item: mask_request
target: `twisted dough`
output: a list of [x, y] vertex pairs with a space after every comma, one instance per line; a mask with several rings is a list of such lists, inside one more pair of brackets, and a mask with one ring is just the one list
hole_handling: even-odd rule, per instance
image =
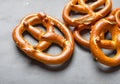
[[[40, 62], [47, 64], [59, 64], [63, 63], [68, 60], [71, 56], [73, 52], [74, 48], [74, 42], [72, 34], [64, 24], [58, 20], [52, 17], [47, 15], [44, 13], [36, 13], [38, 14], [33, 14], [29, 15], [24, 18], [23, 19], [20, 23], [14, 30], [12, 34], [14, 40], [17, 46], [26, 54], [32, 58], [39, 61]], [[63, 51], [61, 53], [54, 56], [46, 53], [42, 51], [46, 49], [50, 46], [51, 42], [52, 44], [53, 42], [59, 45], [63, 48]], [[22, 35], [25, 31], [29, 32], [33, 37], [39, 41], [39, 42], [36, 46], [32, 46], [29, 42], [24, 39], [23, 35]], [[64, 36], [59, 35], [54, 32], [54, 26], [58, 27], [65, 36], [66, 38], [62, 37]], [[34, 27], [34, 25], [36, 25], [37, 24], [43, 24], [43, 25], [46, 29], [47, 31], [45, 32], [40, 29]]]
[[[97, 58], [97, 59], [99, 62], [109, 66], [115, 66], [120, 65], [120, 31], [119, 24], [119, 20], [118, 15], [120, 18], [120, 8], [113, 10], [111, 14], [109, 16], [104, 19], [102, 19], [95, 24], [92, 29], [92, 31], [90, 39], [90, 49], [93, 54], [94, 57]], [[116, 53], [113, 57], [109, 57], [104, 54], [100, 48], [99, 43], [100, 45], [103, 41], [105, 43], [106, 42], [107, 42], [106, 44], [110, 46], [110, 49], [115, 50], [116, 50]], [[110, 32], [111, 36], [112, 36], [112, 40], [104, 40], [106, 39], [102, 40], [100, 37], [100, 33], [104, 31], [102, 30], [105, 30], [109, 32]], [[105, 46], [103, 46], [103, 48], [108, 48]]]
[[[91, 31], [92, 25], [94, 25], [94, 23], [105, 16], [110, 12], [112, 5], [112, 4], [111, 0], [98, 0], [90, 4], [87, 3], [86, 0], [70, 0], [68, 3], [64, 8], [63, 13], [62, 15], [64, 20], [68, 25], [76, 27], [75, 28], [73, 32], [74, 37], [78, 44], [80, 44], [85, 47], [88, 47], [89, 49], [89, 40], [86, 39], [82, 37], [81, 32], [85, 30], [86, 29]], [[70, 16], [70, 12], [72, 11], [80, 13], [80, 15], [85, 14], [82, 16], [77, 17], [79, 18], [73, 18]], [[105, 6], [101, 8], [100, 8], [103, 4]]]
[[[112, 4], [111, 0], [98, 0], [95, 2], [89, 5], [86, 3], [86, 0], [70, 0], [66, 5], [63, 10], [62, 16], [64, 20], [67, 24], [72, 26], [83, 25], [88, 25], [103, 17], [107, 15], [111, 9], [112, 5]], [[82, 14], [86, 14], [84, 16], [77, 18], [73, 18], [70, 16], [70, 12], [72, 11], [77, 12]], [[99, 10], [96, 8], [98, 8], [103, 5], [104, 5], [104, 6], [105, 7], [100, 10]], [[97, 12], [96, 9], [98, 10]]]

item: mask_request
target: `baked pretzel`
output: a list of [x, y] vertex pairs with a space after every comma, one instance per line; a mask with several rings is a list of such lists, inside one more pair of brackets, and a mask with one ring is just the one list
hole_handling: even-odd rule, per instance
[[[62, 15], [64, 20], [67, 24], [71, 26], [84, 25], [88, 25], [107, 15], [111, 9], [112, 5], [112, 4], [111, 0], [98, 0], [93, 3], [89, 4], [87, 4], [87, 0], [70, 0], [66, 5], [63, 10], [63, 11]], [[72, 11], [77, 12], [82, 14], [86, 14], [84, 16], [77, 18], [71, 18], [70, 13]], [[102, 6], [103, 4], [104, 6], [103, 8], [99, 10], [100, 6]]]
[[[36, 13], [38, 14], [33, 14], [26, 16], [14, 30], [12, 34], [13, 39], [18, 47], [26, 54], [32, 58], [39, 61], [40, 62], [44, 63], [45, 64], [59, 64], [63, 63], [68, 60], [71, 56], [73, 52], [74, 48], [74, 42], [72, 34], [64, 24], [58, 20], [52, 17], [47, 15], [44, 13]], [[53, 55], [45, 53], [45, 52], [42, 51], [46, 49], [53, 43], [53, 42], [59, 45], [63, 48], [63, 51], [59, 54], [53, 56]], [[22, 34], [25, 32], [26, 31], [30, 34], [36, 39], [40, 42], [37, 45], [33, 46], [26, 40], [25, 39]], [[66, 39], [62, 36], [55, 33], [54, 30], [54, 26], [58, 27], [64, 35], [65, 35]], [[42, 25], [46, 28], [46, 32], [42, 31], [39, 27], [39, 29], [33, 26], [38, 24]]]
[[[111, 1], [109, 0], [97, 0], [97, 1], [92, 4], [94, 5], [91, 4], [88, 8], [88, 4], [86, 7], [85, 5], [85, 0], [84, 1], [84, 2], [81, 0], [80, 1], [80, 3], [84, 5], [86, 8], [87, 7], [89, 15], [88, 13], [89, 16], [91, 14], [96, 17], [93, 18], [93, 20], [89, 20], [90, 22], [87, 26], [87, 24], [84, 25], [81, 23], [77, 26], [73, 32], [74, 37], [76, 41], [80, 44], [85, 47], [88, 47], [89, 49], [89, 40], [85, 39], [81, 36], [81, 32], [85, 30], [86, 29], [90, 31], [91, 31], [91, 29], [92, 27], [90, 26], [94, 25], [95, 21], [100, 20], [98, 19], [102, 18], [101, 16], [100, 18], [98, 14], [102, 15], [104, 17], [106, 15], [110, 12], [111, 5]], [[92, 11], [96, 9], [94, 8], [93, 7], [98, 7], [104, 3], [106, 3], [106, 6], [104, 8], [97, 12], [94, 12]], [[101, 3], [101, 4], [97, 6], [97, 5], [94, 4], [99, 4], [97, 3]], [[81, 20], [81, 22], [83, 18], [81, 17], [82, 18]], [[97, 15], [98, 16], [95, 15], [96, 13]], [[92, 8], [90, 9], [91, 6]], [[109, 1], [109, 5], [108, 3]], [[86, 14], [85, 16], [87, 16]]]
[[[109, 66], [115, 66], [120, 65], [120, 25], [119, 27], [120, 19], [119, 21], [120, 17], [119, 19], [120, 15], [120, 8], [113, 10], [111, 14], [107, 17], [104, 19], [102, 19], [99, 21], [93, 26], [91, 35], [90, 40], [90, 47], [91, 51], [93, 54], [93, 55], [99, 62]], [[103, 41], [104, 43], [107, 42], [106, 44], [112, 47], [109, 49], [116, 50], [116, 54], [112, 57], [109, 57], [104, 54], [100, 48], [99, 43], [100, 45]], [[112, 39], [112, 40], [101, 39], [100, 36], [101, 32], [103, 32], [103, 30], [108, 31], [106, 32], [110, 32]], [[106, 48], [108, 47], [104, 46], [102, 47]]]

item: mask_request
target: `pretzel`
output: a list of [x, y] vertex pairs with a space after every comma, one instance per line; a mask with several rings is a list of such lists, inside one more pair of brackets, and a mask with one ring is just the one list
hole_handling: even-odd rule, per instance
[[[58, 20], [52, 17], [47, 15], [44, 13], [35, 13], [37, 14], [32, 14], [25, 17], [23, 19], [17, 27], [16, 25], [16, 27], [13, 31], [12, 35], [13, 39], [18, 47], [26, 54], [30, 57], [36, 60], [45, 64], [61, 64], [68, 60], [71, 56], [73, 52], [74, 48], [74, 42], [72, 34], [64, 24]], [[54, 55], [48, 54], [44, 52], [43, 51], [49, 47], [52, 43], [55, 43], [59, 45], [63, 48], [63, 51], [59, 54], [52, 56]], [[26, 31], [30, 34], [37, 40], [38, 40], [38, 44], [34, 46], [33, 46], [26, 40], [25, 39], [22, 34], [25, 32]], [[64, 35], [66, 38], [62, 37], [64, 36], [59, 35], [54, 32], [54, 26], [58, 27]], [[34, 27], [34, 25], [38, 25], [37, 24], [43, 25], [46, 29], [46, 32], [45, 32], [40, 29]]]
[[[96, 21], [100, 19], [101, 18], [103, 18], [98, 16], [100, 15], [95, 16], [97, 15], [93, 15], [95, 14], [99, 14], [103, 16], [103, 17], [108, 14], [110, 11], [111, 5], [111, 1], [109, 0], [98, 0], [92, 4], [88, 7], [88, 6], [85, 6], [85, 0], [84, 1], [84, 2], [81, 0], [80, 1], [82, 5], [83, 3], [84, 7], [87, 7], [88, 11], [88, 14], [90, 11], [90, 14], [87, 15], [94, 14], [92, 15], [96, 17], [93, 18], [93, 20], [88, 20], [91, 21], [88, 25], [86, 24], [84, 25], [81, 23], [77, 26], [73, 32], [73, 34], [75, 38], [76, 41], [80, 44], [85, 47], [88, 47], [89, 49], [89, 40], [84, 39], [81, 35], [81, 32], [85, 30], [85, 29], [90, 30], [91, 30], [92, 27], [90, 26], [94, 25], [94, 21]], [[102, 9], [97, 12], [93, 13], [95, 12], [91, 12], [96, 9], [94, 8], [93, 7], [99, 7], [101, 4], [106, 3], [106, 6]], [[97, 6], [98, 3], [102, 3], [100, 4]], [[92, 8], [90, 9], [91, 6]], [[109, 1], [109, 5], [108, 3]], [[85, 16], [87, 16], [86, 14]], [[82, 22], [82, 19], [81, 20]]]
[[[99, 62], [108, 66], [115, 66], [120, 65], [120, 29], [119, 22], [120, 24], [119, 20], [120, 21], [118, 17], [120, 17], [120, 8], [113, 10], [111, 14], [107, 17], [104, 19], [102, 19], [99, 21], [93, 26], [91, 35], [90, 40], [90, 47], [91, 51], [93, 54], [93, 55]], [[104, 54], [100, 48], [99, 43], [100, 45], [102, 42], [106, 43], [104, 42], [108, 42], [106, 44], [110, 46], [111, 46], [112, 51], [113, 50], [116, 50], [116, 54], [112, 57], [109, 57]], [[100, 37], [100, 33], [104, 31], [102, 30], [105, 30], [109, 32], [110, 32], [112, 39], [113, 40], [108, 40], [104, 39], [102, 40]], [[102, 47], [106, 48], [108, 47], [104, 46]]]
[[[78, 25], [88, 25], [95, 22], [96, 21], [101, 18], [107, 15], [111, 9], [112, 5], [112, 4], [111, 0], [98, 0], [93, 3], [89, 4], [86, 3], [87, 0], [70, 0], [66, 5], [63, 10], [63, 11], [62, 15], [64, 20], [67, 24], [71, 26], [75, 26], [76, 27]], [[78, 12], [82, 14], [86, 14], [84, 16], [77, 18], [71, 18], [70, 13], [71, 11]], [[100, 5], [101, 6], [104, 5], [104, 8], [103, 8], [99, 10]]]

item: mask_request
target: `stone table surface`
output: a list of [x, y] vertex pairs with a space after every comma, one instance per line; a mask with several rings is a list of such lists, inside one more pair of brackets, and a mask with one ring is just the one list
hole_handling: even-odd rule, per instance
[[[93, 58], [91, 52], [82, 47], [75, 42], [75, 49], [73, 54], [70, 60], [63, 65], [54, 67], [52, 67], [45, 65], [30, 58], [20, 51], [16, 46], [12, 38], [12, 32], [16, 25], [20, 22], [23, 17], [29, 14], [43, 12], [60, 20], [63, 21], [61, 14], [64, 6], [69, 0], [0, 0], [0, 28], [0, 56], [0, 84], [120, 84], [119, 77], [120, 79], [120, 66], [112, 68], [110, 67], [105, 66], [93, 60]], [[54, 46], [47, 51], [49, 53], [53, 53], [55, 54], [60, 52], [61, 50], [60, 48], [54, 45], [52, 45]], [[113, 8], [115, 8], [120, 7], [120, 0], [112, 0], [113, 4]], [[24, 36], [34, 44], [36, 41], [32, 39], [28, 34]]]

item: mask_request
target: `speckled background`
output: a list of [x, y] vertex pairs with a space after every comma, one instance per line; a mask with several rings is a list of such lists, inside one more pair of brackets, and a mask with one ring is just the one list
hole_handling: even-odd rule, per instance
[[[53, 16], [63, 21], [61, 16], [64, 5], [69, 1], [67, 0], [0, 0], [0, 84], [120, 84], [120, 66], [112, 68], [108, 67], [105, 66], [98, 63], [93, 60], [92, 55], [89, 51], [83, 48], [77, 44], [75, 42], [75, 49], [73, 55], [70, 60], [63, 65], [61, 66], [54, 67], [50, 67], [31, 59], [20, 51], [16, 46], [12, 39], [12, 35], [11, 35], [14, 28], [20, 21], [23, 17], [29, 14], [36, 13], [43, 11], [47, 14], [51, 16]], [[54, 46], [47, 52], [54, 53], [58, 53], [62, 50], [58, 47]], [[113, 4], [113, 8], [120, 7], [120, 0], [112, 0]], [[35, 41], [28, 35], [24, 36], [30, 40], [31, 38], [33, 43], [37, 42]]]

